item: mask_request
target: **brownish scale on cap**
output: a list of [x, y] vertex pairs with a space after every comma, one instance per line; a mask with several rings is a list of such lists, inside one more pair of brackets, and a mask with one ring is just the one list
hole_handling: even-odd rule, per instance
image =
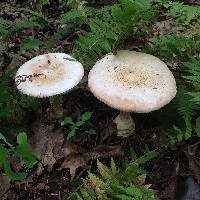
[[[113, 76], [117, 79], [117, 81], [122, 83], [122, 85], [131, 86], [138, 86], [145, 85], [146, 81], [148, 78], [149, 77], [145, 74], [138, 73], [137, 69], [135, 69], [131, 67], [127, 66], [122, 68], [118, 66], [119, 67], [114, 67], [115, 71], [114, 69], [115, 72]], [[135, 78], [133, 80], [133, 77], [137, 77]]]
[[64, 61], [56, 61], [56, 62], [53, 60], [48, 56], [46, 60], [42, 60], [39, 64], [37, 63], [32, 63], [30, 67], [30, 73], [33, 74], [42, 74], [42, 76], [33, 77], [32, 80], [39, 84], [47, 84], [47, 85], [55, 83], [61, 79], [64, 79], [62, 78], [66, 77], [67, 71], [67, 69], [64, 64]]

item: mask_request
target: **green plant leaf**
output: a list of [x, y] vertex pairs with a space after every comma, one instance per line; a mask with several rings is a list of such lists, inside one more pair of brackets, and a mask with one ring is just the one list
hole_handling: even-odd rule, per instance
[[126, 188], [126, 193], [133, 196], [138, 198], [142, 198], [143, 194], [142, 190], [138, 187], [135, 187], [134, 186]]
[[130, 156], [132, 160], [136, 160], [138, 158], [136, 153], [133, 147], [130, 146], [129, 148], [130, 150]]
[[67, 137], [67, 141], [68, 140], [75, 136], [76, 134], [76, 129], [74, 128], [68, 133]]
[[111, 158], [111, 170], [113, 174], [116, 174], [117, 172], [117, 168], [115, 162], [113, 158]]
[[86, 121], [83, 121], [81, 120], [77, 122], [76, 121], [75, 126], [78, 128], [84, 125]]
[[37, 160], [35, 156], [33, 155], [29, 145], [27, 144], [22, 144], [18, 145], [15, 149], [15, 155], [23, 159], [24, 161], [25, 159], [25, 164], [27, 168], [32, 168], [37, 162]]
[[28, 173], [21, 172], [23, 173], [17, 173], [13, 172], [10, 166], [10, 163], [8, 157], [9, 159], [9, 154], [7, 149], [5, 148], [0, 144], [0, 166], [2, 166], [6, 175], [10, 178], [12, 179], [10, 180], [21, 180], [25, 178], [27, 174]]
[[169, 135], [170, 141], [169, 141], [171, 145], [177, 144], [176, 143], [176, 141], [174, 137]]
[[47, 19], [45, 16], [41, 13], [43, 12], [39, 12], [31, 10], [27, 8], [17, 8], [16, 11], [19, 11], [20, 13], [31, 14], [29, 15], [34, 16], [38, 18], [43, 20], [47, 26], [49, 23], [48, 17]]
[[87, 112], [83, 113], [80, 120], [84, 122], [88, 121], [91, 117], [93, 113], [91, 112]]
[[185, 139], [188, 140], [192, 135], [192, 129], [191, 116], [184, 116], [184, 118], [186, 126], [185, 135]]
[[27, 168], [31, 168], [37, 163], [37, 159], [36, 158], [32, 153], [32, 152], [28, 143], [27, 134], [24, 132], [22, 132], [17, 135], [17, 142], [18, 146], [16, 147], [14, 153], [15, 151], [15, 155], [25, 160], [25, 164]]
[[146, 153], [145, 154], [145, 155], [137, 159], [136, 160], [135, 162], [139, 164], [143, 164], [151, 160], [156, 157], [159, 153], [155, 150], [151, 150], [153, 151], [150, 151]]
[[65, 117], [64, 120], [64, 125], [74, 125], [74, 123], [71, 117]]
[[27, 145], [28, 144], [27, 139], [27, 134], [24, 132], [20, 132], [17, 136], [17, 144], [22, 145]]
[[20, 46], [20, 50], [19, 53], [23, 53], [31, 49], [34, 49], [39, 47], [43, 45], [44, 44], [41, 40], [37, 39], [26, 39], [28, 40], [23, 41]]

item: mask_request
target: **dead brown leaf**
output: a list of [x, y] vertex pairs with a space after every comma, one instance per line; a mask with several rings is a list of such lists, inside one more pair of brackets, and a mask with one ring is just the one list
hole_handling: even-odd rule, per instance
[[57, 161], [58, 160], [63, 157], [63, 151], [62, 147], [64, 139], [64, 136], [61, 130], [59, 129], [54, 130], [53, 126], [51, 125], [41, 125], [35, 124], [33, 127], [33, 136], [30, 140], [31, 145], [33, 149], [33, 150], [36, 154], [41, 160], [41, 161], [38, 166], [37, 175], [39, 175], [43, 172], [44, 168], [42, 167], [46, 167], [49, 172], [53, 170], [52, 169], [54, 165]]
[[86, 164], [89, 159], [89, 157], [82, 154], [87, 152], [86, 151], [86, 150], [79, 145], [76, 144], [70, 141], [65, 140], [67, 141], [64, 142], [63, 149], [65, 159], [62, 164], [60, 168], [60, 170], [66, 168], [64, 169], [68, 169], [69, 167], [71, 178], [73, 179], [75, 175], [76, 171], [77, 168], [81, 166]]
[[2, 200], [7, 198], [7, 196], [6, 192], [9, 190], [10, 186], [10, 181], [8, 177], [4, 175], [0, 174], [0, 199], [2, 199]]
[[144, 185], [146, 181], [146, 174], [143, 174], [138, 176], [138, 180], [140, 185]]
[[64, 143], [63, 147], [64, 157], [66, 157], [70, 155], [71, 154], [81, 154], [86, 153], [86, 149], [82, 148], [81, 146], [70, 141], [65, 140]]
[[176, 26], [174, 26], [175, 24], [175, 20], [172, 18], [168, 19], [167, 19], [163, 21], [158, 22], [157, 21], [153, 27], [154, 34], [155, 36], [160, 35], [164, 35], [176, 32], [178, 32], [180, 28]]
[[10, 3], [6, 2], [0, 2], [0, 16], [4, 16], [5, 14], [8, 15], [15, 16], [18, 14], [15, 13], [16, 7], [12, 6]]
[[71, 177], [74, 178], [77, 168], [86, 164], [88, 160], [94, 157], [101, 158], [105, 158], [119, 156], [124, 154], [122, 147], [120, 145], [112, 146], [104, 145], [100, 145], [95, 148], [91, 151], [87, 152], [89, 151], [78, 144], [65, 140], [64, 142], [64, 135], [61, 129], [55, 129], [54, 131], [53, 125], [42, 125], [37, 123], [33, 125], [33, 136], [30, 140], [31, 145], [33, 150], [36, 154], [41, 160], [38, 166], [36, 173], [37, 176], [42, 174], [45, 167], [49, 172], [51, 172], [55, 164], [63, 158], [65, 159], [61, 165], [60, 170], [65, 168], [70, 170]]
[[124, 155], [124, 152], [122, 146], [118, 145], [112, 146], [104, 145], [100, 145], [95, 148], [93, 153], [94, 153], [97, 158], [106, 158], [111, 157], [120, 156]]
[[75, 176], [76, 170], [77, 168], [82, 166], [86, 164], [89, 160], [95, 157], [96, 158], [105, 158], [119, 156], [124, 154], [123, 150], [121, 146], [116, 146], [100, 145], [95, 148], [94, 149], [93, 151], [89, 152], [85, 149], [71, 142], [67, 141], [64, 146], [64, 151], [65, 159], [62, 164], [60, 168], [60, 170], [64, 168], [69, 169], [70, 169], [70, 173], [72, 178]]
[[67, 156], [63, 162], [60, 168], [60, 170], [66, 168], [64, 169], [69, 169], [70, 171], [71, 178], [73, 179], [75, 175], [76, 171], [77, 168], [82, 166], [86, 164], [88, 162], [89, 158], [90, 157], [80, 154], [72, 154], [68, 156]]

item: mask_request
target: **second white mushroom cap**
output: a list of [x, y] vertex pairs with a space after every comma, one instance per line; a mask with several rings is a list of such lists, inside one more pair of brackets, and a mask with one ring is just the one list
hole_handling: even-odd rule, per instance
[[99, 99], [111, 107], [115, 108], [122, 111], [144, 113], [153, 111], [159, 109], [170, 102], [174, 98], [176, 94], [176, 83], [174, 77], [172, 73], [168, 68], [166, 64], [158, 58], [148, 54], [133, 51], [121, 50], [123, 51], [118, 51], [117, 55], [110, 54], [106, 55], [103, 59], [99, 60], [91, 70], [89, 74], [88, 85], [93, 94]]
[[68, 91], [77, 85], [82, 78], [84, 74], [84, 70], [82, 64], [70, 56], [66, 54], [62, 53], [48, 53], [48, 54], [37, 56], [23, 64], [18, 70], [15, 77], [15, 81], [17, 85], [18, 90], [27, 95], [37, 97], [47, 97], [63, 93]]

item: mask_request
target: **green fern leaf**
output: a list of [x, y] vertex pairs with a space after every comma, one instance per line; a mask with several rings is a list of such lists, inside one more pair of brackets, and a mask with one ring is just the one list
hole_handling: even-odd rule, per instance
[[145, 0], [140, 2], [132, 0], [121, 0], [119, 4], [115, 4], [111, 6], [105, 6], [96, 12], [94, 17], [88, 19], [88, 24], [91, 31], [82, 31], [76, 43], [74, 52], [74, 56], [78, 58], [81, 62], [85, 63], [90, 66], [102, 55], [111, 51], [118, 45], [120, 41], [124, 40], [128, 35], [134, 31], [133, 27], [137, 25], [138, 26], [142, 26], [142, 20], [150, 22], [153, 16], [149, 9], [150, 7], [149, 1]]
[[49, 22], [48, 18], [45, 17], [42, 13], [42, 12], [33, 11], [33, 10], [26, 8], [18, 8], [15, 10], [21, 13], [28, 14], [31, 16], [34, 16], [41, 20], [43, 20], [43, 21], [45, 24], [46, 25], [50, 24], [49, 23]]
[[98, 159], [97, 161], [97, 165], [99, 172], [103, 179], [108, 180], [112, 179], [112, 177], [108, 167], [107, 167], [100, 162], [99, 161]]
[[183, 77], [190, 82], [193, 86], [193, 91], [186, 93], [192, 97], [191, 102], [198, 105], [200, 104], [200, 85], [199, 87], [200, 79], [200, 58], [198, 57], [196, 58], [192, 58], [190, 62], [185, 63], [186, 71], [189, 74]]
[[167, 14], [171, 16], [176, 17], [177, 22], [182, 24], [184, 25], [188, 25], [192, 20], [196, 20], [200, 15], [200, 6], [193, 6], [185, 5], [182, 3], [177, 2], [173, 2], [168, 5], [170, 8]]
[[23, 53], [31, 49], [34, 49], [39, 47], [43, 45], [44, 44], [41, 40], [37, 39], [29, 39], [24, 41], [23, 41], [20, 46], [20, 50], [19, 53]]
[[9, 30], [8, 29], [13, 26], [14, 22], [11, 21], [3, 18], [0, 18], [0, 35], [1, 35], [6, 38], [9, 33]]
[[15, 25], [10, 31], [10, 34], [17, 33], [26, 29], [35, 28], [36, 28], [40, 29], [41, 27], [42, 26], [38, 23], [36, 22], [32, 22], [26, 21], [28, 22], [23, 22]]
[[167, 59], [165, 60], [173, 64], [174, 63], [183, 62], [187, 62], [191, 57], [191, 55], [196, 55], [200, 50], [200, 40], [198, 40], [198, 37], [193, 37], [187, 36], [187, 37], [179, 35], [162, 35], [154, 39], [153, 44], [153, 46], [150, 45], [146, 47], [147, 52], [158, 55], [162, 58], [163, 58]]
[[198, 109], [198, 106], [194, 104], [195, 103], [191, 101], [192, 99], [191, 97], [185, 89], [179, 88], [176, 96], [174, 104], [175, 103], [177, 107], [177, 109], [179, 114], [184, 117], [185, 116], [192, 116], [196, 113], [194, 111]]

